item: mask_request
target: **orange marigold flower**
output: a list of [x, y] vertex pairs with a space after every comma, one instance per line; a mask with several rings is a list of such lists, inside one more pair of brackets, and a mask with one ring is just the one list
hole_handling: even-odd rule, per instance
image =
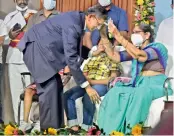
[[139, 123], [138, 125], [135, 125], [132, 129], [132, 135], [137, 135], [135, 136], [140, 135], [142, 134], [142, 127]]
[[57, 130], [53, 128], [48, 128], [48, 134], [52, 135], [56, 135], [57, 134]]
[[7, 125], [4, 130], [4, 135], [13, 135], [14, 132], [16, 128], [12, 127], [11, 125]]

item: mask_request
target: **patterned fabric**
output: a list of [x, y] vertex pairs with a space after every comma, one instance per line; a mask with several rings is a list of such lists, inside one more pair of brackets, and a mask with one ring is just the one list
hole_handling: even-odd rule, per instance
[[[26, 25], [15, 39], [11, 40], [10, 44], [9, 45], [14, 48], [15, 47], [16, 47], [18, 43], [22, 38], [23, 37], [26, 30], [27, 25]], [[25, 18], [26, 24], [27, 24], [29, 19], [33, 14], [34, 13], [28, 13], [30, 14], [26, 17]]]
[[86, 73], [87, 71], [88, 75], [88, 78], [95, 80], [108, 79], [106, 78], [110, 77], [111, 71], [121, 71], [122, 67], [121, 69], [121, 64], [117, 64], [109, 59], [105, 53], [102, 53], [96, 57], [92, 57], [89, 61], [84, 67], [83, 72]]

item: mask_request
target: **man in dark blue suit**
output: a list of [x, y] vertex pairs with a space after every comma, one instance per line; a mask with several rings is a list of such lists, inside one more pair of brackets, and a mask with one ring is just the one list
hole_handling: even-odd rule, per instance
[[63, 94], [63, 88], [62, 83], [60, 75], [56, 73], [67, 65], [68, 65], [73, 76], [77, 84], [86, 89], [89, 96], [93, 102], [99, 102], [100, 98], [97, 92], [92, 88], [87, 80], [83, 74], [80, 68], [82, 61], [83, 61], [79, 54], [80, 52], [81, 37], [86, 26], [90, 31], [103, 23], [106, 17], [105, 12], [100, 6], [96, 6], [89, 9], [86, 13], [78, 12], [69, 12], [60, 14], [43, 22], [32, 27], [25, 35], [18, 45], [18, 47], [23, 53], [24, 57], [24, 61], [32, 75], [36, 83], [38, 93], [40, 94], [39, 98], [41, 129], [45, 129], [49, 127], [59, 128], [64, 124], [63, 109], [63, 102], [62, 98]]

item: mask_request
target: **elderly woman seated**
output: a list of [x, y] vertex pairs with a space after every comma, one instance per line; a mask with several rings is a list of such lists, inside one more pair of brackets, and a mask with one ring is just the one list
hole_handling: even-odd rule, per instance
[[[121, 73], [121, 65], [118, 63], [113, 62], [111, 59], [109, 59], [103, 48], [104, 45], [109, 48], [112, 46], [107, 37], [106, 28], [106, 26], [102, 26], [101, 30], [100, 28], [100, 32], [101, 38], [99, 44], [96, 51], [92, 52], [92, 56], [88, 63], [84, 66], [83, 72], [86, 77], [92, 86], [97, 92], [100, 97], [105, 95], [107, 92], [107, 85], [110, 78], [113, 77], [119, 76]], [[88, 129], [88, 127], [92, 125], [93, 121], [93, 117], [95, 112], [95, 105], [90, 99], [88, 95], [85, 90], [79, 86], [77, 86], [73, 88], [64, 93], [65, 107], [65, 109], [69, 125], [70, 127], [71, 125], [73, 130], [78, 130], [78, 125], [76, 106], [75, 102], [78, 98], [83, 97], [82, 101], [83, 105], [83, 121], [82, 128], [87, 129]], [[112, 49], [110, 50], [114, 50], [113, 46]]]
[[[126, 50], [122, 52], [113, 52], [112, 49], [107, 48], [105, 51], [111, 59], [117, 63], [127, 61], [132, 61], [132, 79], [129, 83], [125, 83], [119, 82], [106, 94], [104, 99], [101, 104], [99, 113], [98, 120], [99, 127], [104, 129], [104, 130], [108, 135], [112, 130], [120, 131], [124, 133], [129, 133], [130, 130], [126, 127], [129, 125], [132, 127], [137, 124], [146, 120], [149, 110], [152, 101], [163, 96], [164, 96], [163, 85], [166, 79], [165, 71], [167, 63], [168, 55], [167, 50], [163, 44], [159, 43], [153, 43], [153, 31], [149, 25], [142, 23], [134, 27], [133, 33], [131, 36], [132, 43], [126, 40], [119, 32], [115, 25], [110, 20], [108, 28], [110, 33], [112, 33], [115, 38]], [[169, 94], [173, 94], [171, 88], [169, 90]]]

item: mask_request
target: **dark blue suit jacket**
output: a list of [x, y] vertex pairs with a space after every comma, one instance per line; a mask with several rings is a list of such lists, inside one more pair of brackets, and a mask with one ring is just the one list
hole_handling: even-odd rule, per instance
[[24, 61], [32, 75], [37, 83], [42, 83], [53, 77], [56, 73], [67, 65], [69, 66], [72, 74], [77, 84], [79, 85], [85, 82], [86, 80], [80, 68], [82, 61], [81, 57], [79, 55], [80, 43], [83, 32], [84, 27], [85, 17], [84, 13], [80, 12], [65, 12], [67, 13], [62, 13], [41, 23], [34, 26], [28, 31], [26, 32], [24, 36], [18, 44], [18, 48], [23, 51], [24, 57]]

